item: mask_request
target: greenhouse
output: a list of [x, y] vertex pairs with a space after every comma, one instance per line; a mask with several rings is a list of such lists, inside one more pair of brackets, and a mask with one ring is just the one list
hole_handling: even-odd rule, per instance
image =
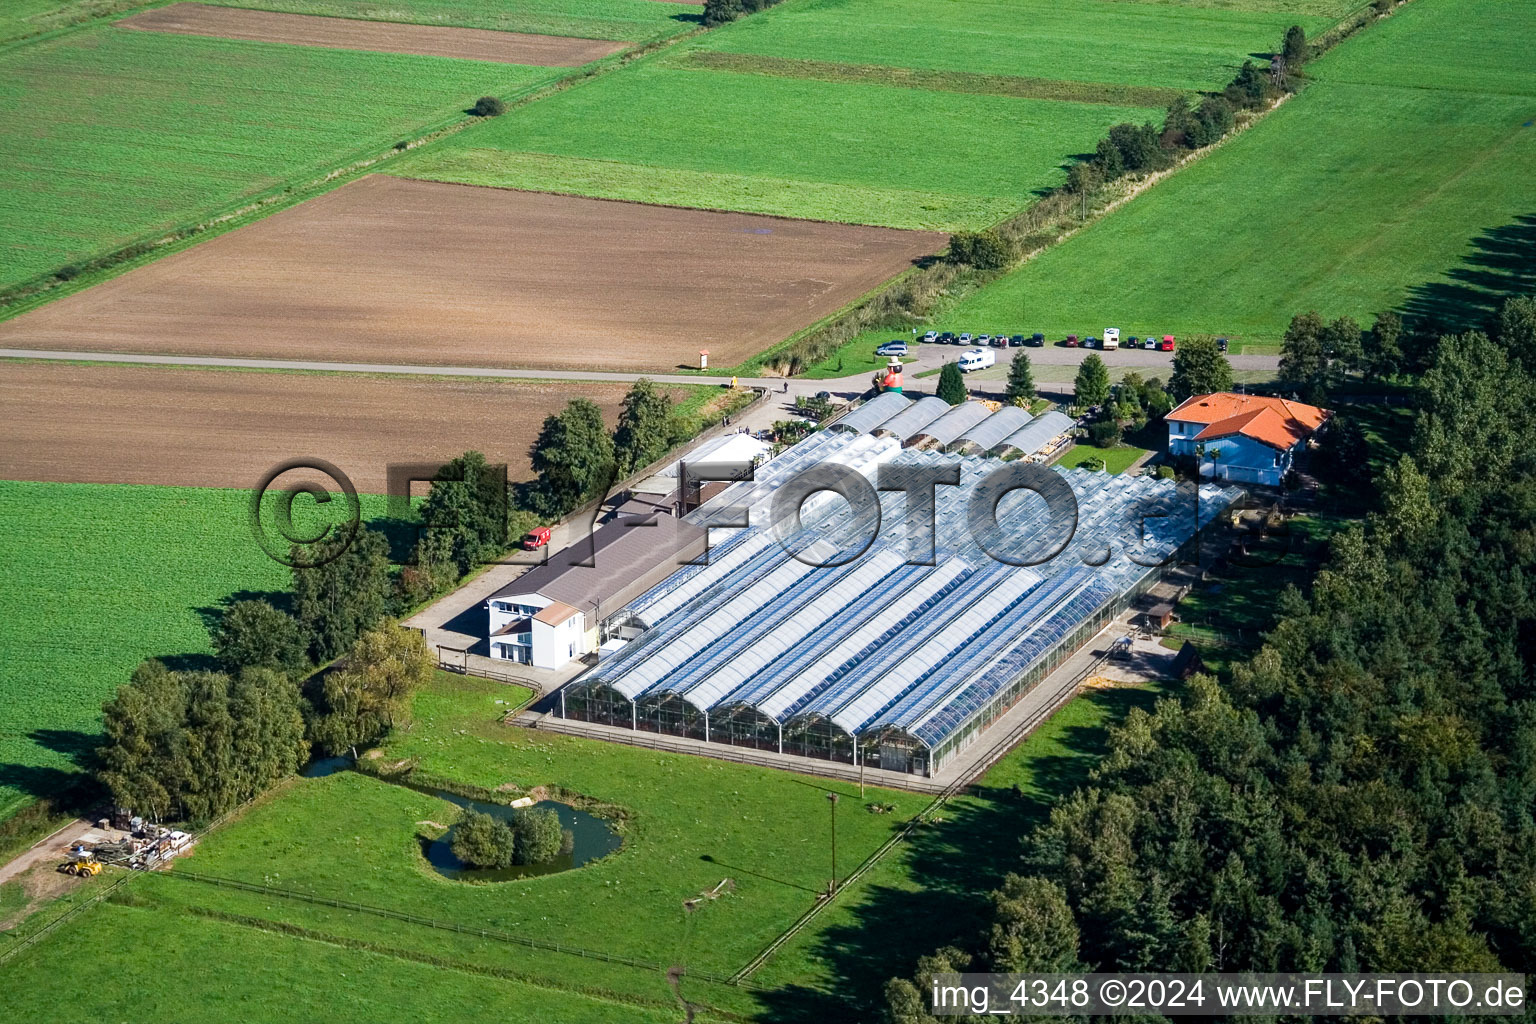
[[[997, 528], [983, 551], [966, 522], [972, 489], [989, 474], [1009, 467], [995, 459], [901, 448], [898, 439], [851, 432], [821, 432], [808, 438], [690, 515], [702, 526], [713, 508], [746, 507], [752, 527], [715, 532], [708, 564], [683, 567], [628, 606], [639, 635], [561, 690], [561, 715], [574, 719], [923, 775], [934, 774], [1158, 578], [1169, 561], [1196, 533], [1241, 493], [1206, 485], [1197, 491], [1164, 480], [1055, 469], [1077, 500], [1077, 526], [1059, 555], [1040, 561], [1041, 536], [1049, 535], [1047, 503], [1031, 490], [1012, 490], [997, 504]], [[879, 532], [857, 558], [840, 557], [859, 546], [850, 502], [825, 491], [802, 505], [798, 534], [782, 539], [766, 524], [774, 495], [794, 474], [820, 462], [840, 462], [874, 483], [881, 464], [959, 466], [960, 485], [937, 487], [933, 564], [911, 564], [908, 535], [929, 525], [907, 513], [903, 492], [880, 492]]]

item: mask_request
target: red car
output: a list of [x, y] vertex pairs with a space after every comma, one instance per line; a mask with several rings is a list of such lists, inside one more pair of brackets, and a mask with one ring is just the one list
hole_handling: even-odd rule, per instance
[[1074, 334], [1067, 336], [1064, 342], [1066, 347], [1078, 347], [1079, 341], [1078, 336]]
[[1171, 335], [1164, 335], [1159, 347], [1159, 351], [1170, 352], [1175, 351], [1175, 338]]
[[535, 550], [548, 544], [551, 539], [551, 529], [547, 527], [536, 527], [522, 538], [521, 545], [525, 550]]

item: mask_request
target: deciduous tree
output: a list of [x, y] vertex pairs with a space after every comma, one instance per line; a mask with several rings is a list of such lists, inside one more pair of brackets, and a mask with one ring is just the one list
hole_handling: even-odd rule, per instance
[[1175, 401], [1181, 402], [1192, 396], [1228, 391], [1234, 386], [1231, 364], [1217, 346], [1214, 338], [1207, 335], [1196, 335], [1188, 338], [1181, 344], [1175, 354], [1168, 390]]

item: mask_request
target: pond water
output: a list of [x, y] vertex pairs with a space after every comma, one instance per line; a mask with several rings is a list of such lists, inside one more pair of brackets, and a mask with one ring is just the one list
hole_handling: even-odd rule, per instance
[[[600, 818], [555, 801], [541, 801], [532, 806], [556, 811], [563, 828], [572, 832], [573, 851], [546, 862], [529, 865], [515, 865], [504, 869], [472, 867], [459, 860], [452, 852], [451, 845], [457, 826], [452, 827], [439, 839], [422, 841], [423, 854], [434, 869], [444, 877], [466, 881], [496, 882], [552, 874], [578, 867], [618, 850], [623, 839]], [[443, 791], [432, 791], [433, 795], [466, 809], [488, 814], [509, 822], [515, 810], [506, 805], [481, 802]]]
[[[450, 827], [440, 839], [420, 841], [423, 854], [438, 874], [457, 880], [495, 882], [552, 874], [578, 867], [617, 851], [623, 840], [603, 819], [560, 802], [545, 800], [531, 806], [555, 810], [563, 829], [572, 832], [573, 850], [541, 864], [514, 866], [503, 869], [473, 867], [459, 860], [452, 852], [451, 845], [457, 826]], [[509, 823], [516, 809], [506, 805], [474, 800], [446, 791], [405, 781], [378, 780], [412, 789], [444, 800], [464, 809], [488, 814]], [[313, 760], [301, 770], [301, 776], [308, 778], [318, 778], [353, 769], [353, 759], [347, 755]]]

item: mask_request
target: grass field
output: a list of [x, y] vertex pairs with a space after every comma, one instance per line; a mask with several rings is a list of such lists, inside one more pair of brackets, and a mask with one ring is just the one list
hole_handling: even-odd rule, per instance
[[1053, 464], [1065, 468], [1085, 468], [1091, 464], [1096, 469], [1100, 459], [1104, 462], [1104, 471], [1113, 474], [1123, 473], [1135, 461], [1149, 452], [1145, 449], [1128, 445], [1122, 445], [1108, 449], [1101, 449], [1091, 445], [1074, 445]]
[[90, 1019], [124, 1020], [125, 999], [140, 1013], [159, 1019], [216, 1021], [375, 1020], [456, 1023], [464, 1021], [467, 1007], [494, 1008], [494, 1019], [517, 1024], [660, 1024], [678, 1019], [675, 1010], [618, 1004], [568, 991], [556, 993], [488, 972], [448, 971], [401, 956], [363, 951], [169, 909], [109, 902], [91, 910], [87, 919], [65, 928], [99, 929], [98, 934], [133, 935], [133, 955], [56, 956], [67, 952], [56, 939], [4, 969], [5, 983], [0, 986], [0, 1015], [18, 1022], [54, 1018], [60, 1005]]
[[1319, 5], [1320, 13], [1248, 9], [1246, 2], [1223, 8], [1097, 0], [884, 0], [877, 4], [857, 4], [844, 0], [810, 0], [778, 6], [704, 39], [705, 49], [843, 63], [947, 70], [1073, 81], [1214, 90], [1228, 83], [1249, 53], [1274, 50], [1289, 25], [1298, 22], [1311, 34], [1337, 21], [1333, 8], [1358, 6], [1350, 2]]
[[211, 3], [285, 12], [360, 19], [643, 42], [694, 28], [701, 16], [700, 5], [649, 0], [396, 0], [384, 4], [367, 0], [205, 0]]
[[1536, 178], [1515, 171], [1536, 159], [1536, 86], [1523, 57], [1536, 42], [1536, 28], [1525, 5], [1509, 0], [1416, 0], [1308, 67], [1316, 81], [1255, 127], [1014, 273], [958, 304], [955, 319], [1052, 332], [1076, 329], [1082, 323], [1136, 320], [1178, 334], [1205, 332], [1274, 341], [1293, 314], [1310, 309], [1364, 319], [1398, 305], [1431, 311], [1458, 303], [1485, 310], [1501, 290], [1514, 290], [1529, 251], [1511, 252], [1505, 239], [1512, 224], [1536, 210]]
[[616, 198], [900, 227], [948, 229], [989, 224], [1030, 201], [1033, 190], [1059, 182], [1063, 155], [1091, 147], [1111, 124], [1152, 115], [1143, 109], [680, 69], [644, 64], [602, 77], [393, 164], [391, 172], [437, 180], [572, 192]]
[[[143, 658], [193, 655], [210, 650], [202, 613], [238, 592], [283, 589], [291, 579], [289, 570], [267, 558], [255, 544], [247, 518], [248, 491], [206, 489], [0, 482], [0, 517], [6, 524], [0, 552], [9, 579], [0, 598], [0, 648], [6, 652], [0, 683], [0, 818], [30, 798], [59, 791], [79, 769], [77, 763], [98, 734], [101, 706]], [[364, 513], [383, 513], [383, 499], [365, 499]]]
[[[452, 823], [456, 809], [434, 796], [354, 773], [294, 780], [207, 839], [186, 866], [197, 873], [246, 880], [665, 964], [682, 963], [695, 971], [730, 974], [809, 907], [831, 873], [827, 790], [839, 792], [837, 846], [840, 869], [847, 872], [928, 801], [928, 797], [871, 788], [862, 800], [857, 787], [778, 771], [510, 728], [499, 724], [509, 688], [489, 681], [443, 676], [417, 698], [414, 726], [387, 745], [383, 761], [410, 758], [429, 776], [481, 787], [556, 785], [627, 809], [621, 851], [576, 871], [509, 883], [474, 885], [446, 880], [425, 865], [416, 837], [425, 822]], [[441, 956], [474, 970], [513, 963], [526, 976], [559, 986], [606, 990], [627, 999], [666, 1000], [665, 980], [654, 972], [526, 949], [356, 913], [158, 877], [138, 888], [166, 906], [190, 906], [284, 922], [338, 936]], [[687, 917], [681, 903], [729, 877], [735, 887]], [[714, 986], [709, 1000], [751, 1010], [751, 995]], [[871, 814], [865, 802], [894, 804], [891, 813]]]
[[101, 26], [25, 45], [0, 55], [0, 133], [7, 141], [7, 157], [0, 165], [0, 231], [8, 240], [0, 262], [0, 286], [12, 284], [118, 247], [151, 232], [172, 229], [272, 189], [296, 175], [317, 174], [367, 148], [381, 149], [429, 124], [451, 117], [485, 93], [504, 95], [561, 73], [556, 69], [232, 41], [131, 31]]

